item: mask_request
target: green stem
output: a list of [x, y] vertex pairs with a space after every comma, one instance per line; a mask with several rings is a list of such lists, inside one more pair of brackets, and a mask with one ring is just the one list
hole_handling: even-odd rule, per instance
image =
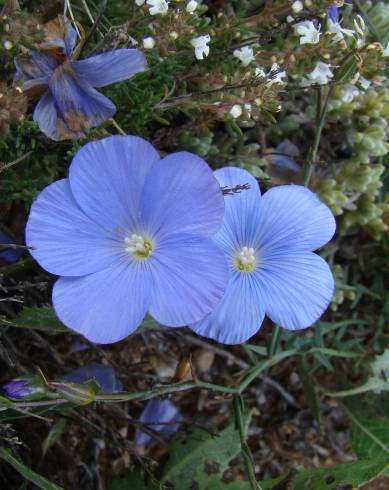
[[276, 353], [278, 349], [281, 336], [282, 332], [281, 328], [277, 325], [275, 325], [273, 330], [271, 339], [270, 344], [268, 348], [268, 356], [273, 357]]
[[248, 477], [250, 482], [251, 490], [262, 490], [256, 480], [255, 473], [254, 464], [254, 460], [252, 454], [248, 445], [246, 441], [245, 434], [245, 429], [243, 421], [242, 411], [243, 405], [243, 401], [240, 395], [234, 397], [233, 404], [236, 421], [240, 439], [242, 454], [244, 459], [246, 471]]
[[314, 142], [312, 148], [310, 149], [306, 163], [304, 167], [304, 186], [308, 187], [313, 173], [314, 167], [316, 163], [317, 155], [320, 144], [321, 137], [327, 111], [329, 100], [333, 90], [333, 84], [328, 89], [323, 105], [322, 104], [322, 88], [318, 88], [317, 97], [318, 116], [317, 121], [315, 136]]

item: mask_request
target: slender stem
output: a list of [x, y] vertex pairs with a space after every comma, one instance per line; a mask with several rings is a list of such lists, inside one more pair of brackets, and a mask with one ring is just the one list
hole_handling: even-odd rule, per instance
[[322, 103], [322, 87], [318, 88], [317, 97], [317, 105], [321, 110], [321, 112], [319, 108], [314, 142], [312, 147], [309, 152], [308, 157], [304, 169], [304, 185], [308, 187], [311, 179], [316, 161], [321, 138], [322, 132], [324, 126], [325, 118], [327, 111], [329, 100], [333, 90], [333, 84], [328, 89], [328, 91], [323, 104]]
[[281, 336], [282, 332], [281, 328], [277, 325], [275, 325], [273, 330], [271, 339], [270, 344], [268, 347], [268, 356], [273, 357], [276, 353], [278, 349]]
[[126, 136], [127, 134], [125, 132], [113, 118], [110, 119], [110, 120], [113, 125], [117, 130], [120, 134]]
[[0, 169], [0, 173], [19, 163], [31, 155], [32, 151], [30, 151], [28, 152], [17, 159], [11, 162], [3, 164], [1, 164]]
[[238, 430], [240, 439], [242, 454], [244, 459], [246, 471], [248, 477], [250, 482], [251, 490], [261, 490], [261, 488], [258, 484], [256, 480], [255, 473], [254, 460], [252, 454], [248, 445], [246, 441], [245, 434], [245, 430], [242, 413], [243, 401], [240, 395], [234, 396], [233, 405], [234, 411]]

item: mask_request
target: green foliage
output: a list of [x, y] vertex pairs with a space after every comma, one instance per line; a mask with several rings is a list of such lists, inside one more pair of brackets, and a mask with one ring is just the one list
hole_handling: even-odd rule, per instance
[[389, 420], [381, 418], [371, 419], [373, 418], [360, 417], [354, 416], [352, 428], [352, 436], [351, 440], [353, 452], [361, 459], [366, 459], [375, 460], [386, 457], [389, 461]]
[[377, 477], [389, 468], [389, 459], [387, 457], [374, 460], [364, 460], [356, 461], [351, 463], [338, 465], [326, 468], [321, 468], [309, 469], [301, 471], [293, 481], [289, 488], [292, 490], [323, 490], [334, 489], [338, 487], [345, 488], [355, 489]]
[[22, 310], [22, 312], [12, 320], [11, 324], [16, 327], [33, 329], [45, 331], [50, 334], [56, 334], [70, 331], [58, 320], [58, 319], [52, 307], [27, 307]]

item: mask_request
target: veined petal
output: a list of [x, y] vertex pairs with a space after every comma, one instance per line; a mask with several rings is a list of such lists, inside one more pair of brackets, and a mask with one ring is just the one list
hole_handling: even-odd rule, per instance
[[306, 251], [312, 251], [326, 244], [332, 237], [335, 232], [336, 224], [333, 214], [328, 207], [319, 200], [315, 194], [303, 186], [293, 185], [283, 185], [271, 189], [265, 193], [262, 200], [260, 218], [257, 228], [256, 246], [260, 249], [267, 250], [276, 248]]
[[[136, 232], [138, 226], [139, 202], [146, 176], [155, 163], [159, 161], [160, 157], [152, 145], [143, 139], [135, 136], [112, 136], [98, 141], [91, 142], [82, 147], [75, 156], [70, 167], [69, 174], [70, 186], [75, 199], [84, 212], [93, 220], [109, 230], [118, 227], [123, 230]], [[157, 208], [160, 203], [156, 202]]]
[[59, 120], [58, 124], [62, 127], [64, 125], [67, 130], [62, 132], [63, 136], [61, 139], [71, 138], [84, 136], [88, 129], [98, 125], [112, 116], [116, 112], [116, 107], [110, 100], [80, 79], [77, 79], [69, 63], [65, 62], [54, 71], [49, 83], [49, 87], [54, 100]]
[[146, 268], [139, 262], [124, 260], [114, 266], [86, 276], [76, 278], [68, 277], [62, 277], [55, 283], [53, 291], [53, 305], [60, 320], [71, 329], [81, 334], [92, 342], [106, 344], [120, 341], [132, 333], [142, 321], [147, 311], [150, 302], [151, 286], [150, 276]]
[[161, 324], [174, 327], [183, 326], [200, 320], [213, 309], [223, 296], [228, 280], [228, 269], [226, 260], [222, 251], [207, 238], [182, 234], [172, 235], [157, 243], [153, 254], [149, 262], [153, 281], [153, 293], [149, 312]]
[[70, 190], [68, 179], [63, 179], [50, 185], [43, 190], [32, 205], [26, 228], [26, 244], [31, 248], [30, 253], [46, 270], [54, 274], [66, 276], [80, 276], [101, 270], [109, 267], [125, 255], [124, 248], [121, 241], [113, 234], [108, 233], [85, 215], [76, 203]]
[[196, 155], [186, 152], [179, 152], [170, 155], [159, 161], [153, 168], [146, 179], [141, 198], [141, 213], [148, 230], [152, 234], [161, 237], [178, 232], [187, 233], [197, 233], [207, 236], [213, 235], [220, 227], [222, 223], [224, 208], [223, 196], [218, 183], [206, 162]]
[[327, 263], [319, 256], [311, 252], [287, 252], [281, 253], [274, 252], [263, 257], [258, 271], [256, 275], [258, 284], [262, 292], [262, 300], [266, 306], [266, 313], [272, 321], [289, 330], [299, 330], [310, 326], [319, 319], [328, 306], [332, 298], [334, 290], [334, 279]]
[[19, 56], [14, 59], [14, 63], [17, 71], [16, 72], [15, 79], [20, 80], [27, 80], [45, 77], [49, 77], [58, 66], [58, 61], [51, 57], [51, 56], [33, 51], [29, 51], [27, 56]]
[[261, 196], [258, 184], [254, 177], [248, 172], [240, 168], [232, 167], [228, 167], [215, 171], [214, 173], [221, 187], [232, 188], [238, 185], [249, 184], [249, 188], [240, 192], [224, 196], [225, 206], [225, 212], [223, 224], [220, 230], [215, 236], [215, 240], [220, 247], [228, 254], [244, 246], [251, 247], [257, 233], [257, 226], [260, 214]]
[[105, 52], [82, 60], [76, 60], [71, 62], [73, 68], [77, 75], [87, 83], [96, 88], [101, 87], [124, 80], [131, 78], [135, 74], [146, 70], [147, 66], [147, 62], [142, 52], [137, 49], [117, 49], [117, 50]]
[[189, 327], [198, 334], [224, 344], [240, 344], [245, 342], [257, 332], [261, 326], [265, 315], [265, 304], [262, 297], [261, 285], [259, 285], [254, 274], [233, 272], [231, 276], [226, 291], [221, 301], [210, 314], [201, 321]]
[[43, 133], [50, 138], [56, 141], [63, 139], [62, 135], [67, 133], [67, 129], [64, 122], [59, 117], [53, 96], [51, 95], [50, 91], [46, 91], [40, 99], [34, 110], [33, 119]]

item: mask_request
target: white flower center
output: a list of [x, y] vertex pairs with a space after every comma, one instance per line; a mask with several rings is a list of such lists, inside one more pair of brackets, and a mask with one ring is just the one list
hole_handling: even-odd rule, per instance
[[152, 244], [149, 240], [140, 235], [134, 233], [130, 236], [125, 237], [124, 241], [125, 243], [125, 249], [128, 253], [133, 255], [133, 257], [140, 259], [144, 259], [148, 258], [151, 254], [153, 249]]
[[236, 257], [236, 262], [235, 262], [237, 269], [243, 272], [250, 272], [255, 268], [256, 264], [256, 258], [254, 249], [251, 247], [244, 246], [238, 253]]

